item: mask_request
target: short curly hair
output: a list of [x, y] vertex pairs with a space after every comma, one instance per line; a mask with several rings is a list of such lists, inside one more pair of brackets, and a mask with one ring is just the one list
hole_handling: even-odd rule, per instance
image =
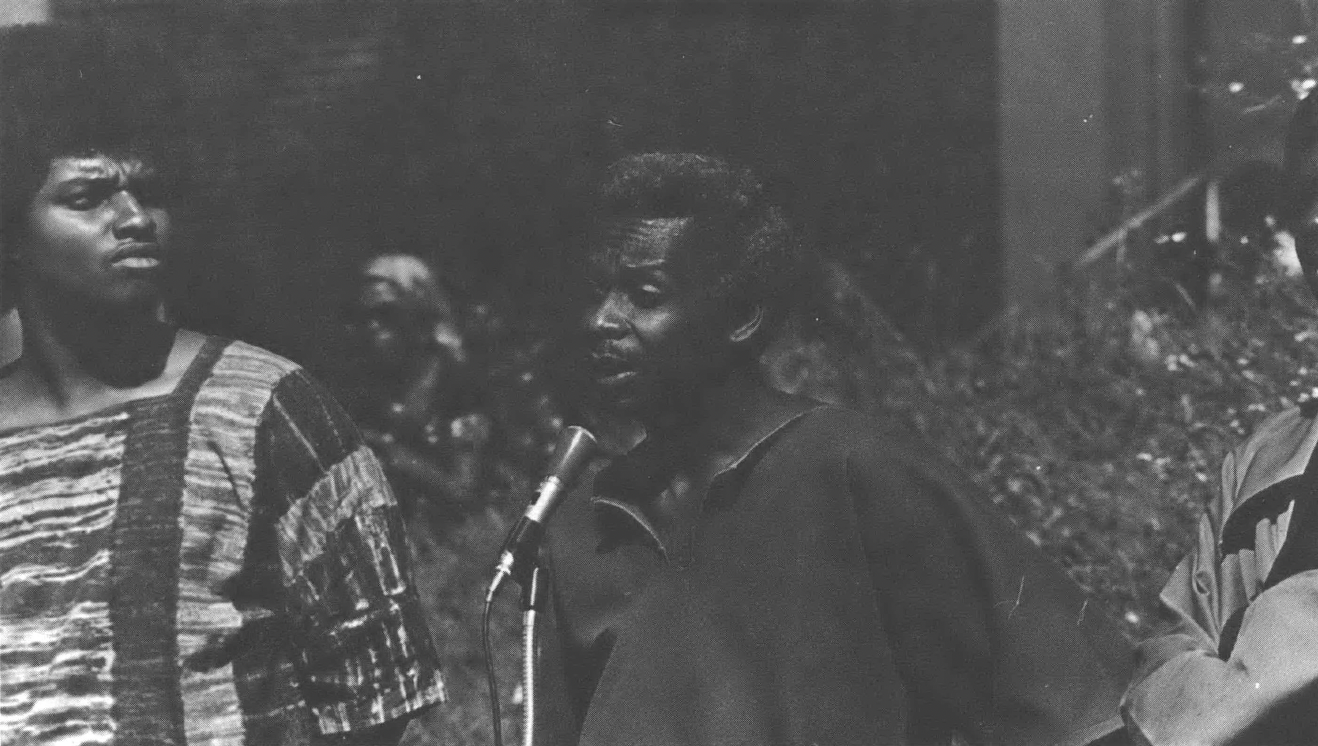
[[[134, 48], [131, 54], [114, 50], [103, 30], [82, 25], [60, 23], [9, 27], [0, 32], [0, 261], [12, 261], [11, 245], [25, 221], [33, 197], [47, 177], [53, 159], [105, 154], [116, 158], [128, 153], [152, 155], [153, 165], [163, 166], [156, 144], [170, 123], [158, 104], [174, 92], [158, 75], [148, 83], [135, 79], [141, 71], [161, 66], [154, 50]], [[6, 287], [0, 287], [0, 304], [13, 303], [16, 274], [11, 264], [1, 274]]]
[[756, 303], [764, 307], [775, 323], [788, 309], [806, 261], [803, 245], [787, 221], [781, 208], [769, 199], [763, 182], [747, 168], [735, 166], [720, 158], [702, 154], [654, 152], [628, 156], [613, 163], [608, 169], [599, 195], [599, 218], [661, 218], [692, 217], [699, 224], [731, 240], [708, 241], [700, 261], [713, 275], [713, 290], [725, 298]]

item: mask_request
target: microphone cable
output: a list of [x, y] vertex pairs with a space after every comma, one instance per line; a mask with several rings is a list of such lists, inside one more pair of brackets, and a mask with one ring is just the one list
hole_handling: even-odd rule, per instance
[[482, 617], [482, 641], [486, 665], [487, 680], [492, 718], [492, 727], [495, 746], [503, 746], [502, 730], [501, 709], [498, 691], [498, 685], [490, 635], [492, 608], [495, 595], [492, 588], [486, 595]]

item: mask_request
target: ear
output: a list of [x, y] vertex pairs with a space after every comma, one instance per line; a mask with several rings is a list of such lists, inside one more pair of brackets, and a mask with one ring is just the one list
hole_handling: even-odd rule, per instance
[[742, 318], [737, 325], [729, 331], [728, 338], [733, 344], [741, 344], [753, 339], [764, 323], [765, 311], [763, 305], [755, 304], [746, 308]]

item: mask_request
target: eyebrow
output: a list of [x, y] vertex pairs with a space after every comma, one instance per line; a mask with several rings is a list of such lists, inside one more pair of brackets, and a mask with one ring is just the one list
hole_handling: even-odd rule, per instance
[[594, 276], [607, 275], [611, 273], [633, 275], [658, 275], [667, 280], [673, 276], [672, 261], [668, 258], [661, 258], [638, 262], [626, 262], [618, 251], [603, 251], [591, 255], [587, 260], [586, 272]]
[[645, 257], [637, 259], [633, 257], [628, 257], [625, 252], [618, 256], [618, 265], [622, 268], [638, 270], [644, 270], [653, 269], [667, 271], [673, 264], [672, 258], [667, 256], [655, 257]]
[[65, 161], [73, 175], [68, 180], [86, 179], [91, 180], [112, 180], [126, 183], [156, 176], [158, 171], [153, 165], [136, 158], [114, 158], [97, 156], [88, 158], [70, 158]]
[[665, 281], [671, 281], [672, 273], [667, 267], [667, 263], [657, 262], [646, 264], [619, 264], [618, 269], [618, 274], [633, 277], [645, 277], [659, 279]]
[[76, 174], [56, 183], [53, 188], [58, 192], [91, 188], [114, 189], [112, 190], [126, 189], [130, 190], [144, 186], [153, 186], [160, 182], [160, 175], [152, 169], [143, 168], [115, 173], [109, 173], [99, 169], [100, 173], [84, 174]]
[[102, 176], [77, 176], [58, 182], [57, 186], [60, 188], [71, 187], [101, 186], [117, 186], [122, 182], [119, 177], [108, 175]]

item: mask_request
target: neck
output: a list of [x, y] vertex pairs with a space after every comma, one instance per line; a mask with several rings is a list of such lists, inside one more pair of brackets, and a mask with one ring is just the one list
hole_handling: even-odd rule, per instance
[[20, 364], [46, 385], [54, 399], [64, 406], [80, 396], [111, 389], [122, 390], [143, 386], [163, 375], [177, 330], [162, 321], [154, 303], [126, 308], [111, 308], [61, 299], [52, 303], [25, 297], [20, 304], [23, 334], [23, 355]]

